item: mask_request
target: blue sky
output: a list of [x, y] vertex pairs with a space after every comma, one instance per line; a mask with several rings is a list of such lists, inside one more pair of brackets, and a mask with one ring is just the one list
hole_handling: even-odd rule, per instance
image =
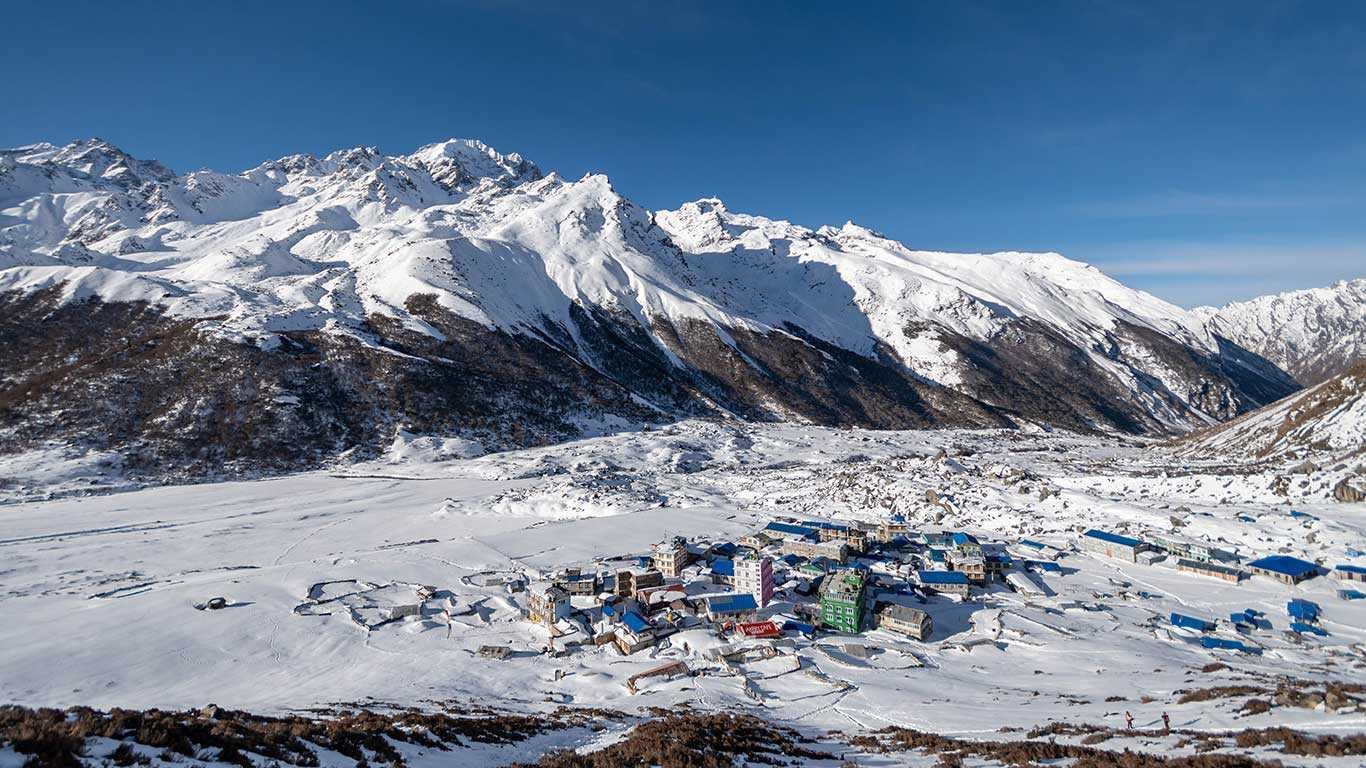
[[1215, 303], [1366, 274], [1366, 4], [1319, 2], [901, 2], [842, 11], [833, 3], [609, 3], [453, 2], [191, 3], [9, 4], [0, 62], [6, 75], [0, 147], [97, 135], [177, 169], [239, 170], [281, 155], [365, 144], [396, 154], [447, 136], [474, 136], [569, 176], [605, 171], [622, 193], [653, 209], [714, 195], [733, 208], [815, 225], [853, 220], [921, 248], [952, 250], [1058, 250], [1180, 304]]

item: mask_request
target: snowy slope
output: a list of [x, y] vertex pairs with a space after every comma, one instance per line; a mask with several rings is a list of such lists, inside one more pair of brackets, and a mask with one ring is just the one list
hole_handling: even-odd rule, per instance
[[[1210, 334], [1203, 318], [1118, 283], [1089, 266], [1054, 254], [950, 254], [917, 251], [854, 224], [816, 229], [730, 212], [716, 199], [651, 213], [620, 195], [603, 175], [569, 181], [475, 140], [448, 140], [396, 157], [367, 148], [281, 158], [236, 175], [202, 171], [180, 175], [96, 139], [58, 147], [45, 144], [0, 151], [0, 298], [12, 320], [7, 342], [19, 352], [1, 376], [23, 391], [19, 428], [53, 408], [84, 412], [83, 440], [100, 431], [88, 385], [50, 374], [53, 365], [118, 370], [116, 381], [142, 377], [146, 368], [106, 347], [97, 361], [78, 341], [133, 329], [154, 344], [173, 338], [204, 360], [225, 360], [228, 369], [193, 392], [175, 390], [184, 372], [166, 372], [158, 411], [171, 411], [184, 432], [191, 413], [216, 445], [241, 433], [219, 416], [252, 412], [239, 395], [205, 399], [253, 370], [271, 369], [268, 402], [303, 378], [338, 412], [311, 421], [304, 442], [319, 449], [387, 445], [396, 426], [433, 419], [413, 413], [422, 397], [393, 400], [395, 390], [456, 390], [471, 411], [495, 413], [514, 399], [527, 411], [546, 407], [532, 395], [496, 391], [513, 375], [532, 393], [553, 390], [549, 422], [538, 437], [508, 438], [523, 443], [574, 432], [569, 404], [585, 398], [575, 381], [589, 381], [596, 411], [630, 419], [679, 412], [891, 427], [1044, 423], [1077, 429], [1170, 432], [1224, 420], [1287, 394], [1296, 386], [1283, 372]], [[44, 340], [56, 322], [65, 323], [72, 349]], [[330, 372], [343, 360], [359, 370], [318, 378], [313, 353]], [[110, 302], [147, 309], [116, 320]], [[144, 400], [143, 387], [98, 396]], [[357, 383], [378, 376], [378, 388], [357, 393]], [[425, 413], [449, 411], [448, 404], [427, 402]], [[476, 398], [466, 397], [470, 381], [485, 387]], [[267, 359], [242, 350], [246, 345], [276, 355]], [[146, 440], [144, 420], [127, 427]], [[66, 441], [77, 429], [42, 435]], [[404, 365], [404, 382], [384, 376]]]
[[1366, 451], [1366, 361], [1362, 361], [1343, 372], [1317, 385], [1257, 411], [1192, 436], [1185, 442], [1189, 450], [1210, 455], [1267, 457], [1293, 452], [1319, 456], [1358, 455]]
[[1341, 371], [1355, 361], [1366, 358], [1366, 278], [1358, 278], [1325, 287], [1264, 296], [1248, 301], [1232, 303], [1220, 308], [1202, 307], [1193, 311], [1208, 320], [1210, 330], [1268, 359], [1307, 385], [1317, 383]]

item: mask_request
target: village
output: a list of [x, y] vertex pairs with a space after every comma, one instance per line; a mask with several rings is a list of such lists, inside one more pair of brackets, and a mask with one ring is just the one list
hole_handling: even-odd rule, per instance
[[[1201, 540], [1157, 532], [1139, 537], [1086, 528], [1068, 541], [996, 540], [962, 531], [915, 531], [900, 514], [878, 523], [778, 518], [732, 542], [672, 536], [644, 553], [598, 558], [590, 564], [560, 568], [551, 573], [487, 574], [481, 586], [500, 586], [519, 608], [525, 641], [480, 645], [478, 656], [502, 661], [523, 648], [554, 658], [604, 650], [626, 657], [640, 656], [661, 662], [621, 681], [633, 695], [652, 677], [667, 678], [714, 673], [745, 675], [737, 664], [786, 657], [793, 672], [803, 668], [796, 649], [817, 646], [827, 655], [852, 664], [884, 651], [894, 653], [906, 668], [922, 666], [923, 652], [933, 644], [957, 644], [966, 650], [999, 638], [999, 611], [995, 633], [977, 623], [1006, 598], [1055, 612], [1067, 609], [1100, 610], [1104, 606], [1059, 600], [1055, 584], [1076, 571], [1077, 558], [1088, 557], [1138, 566], [1169, 569], [1196, 579], [1212, 579], [1235, 585], [1254, 577], [1289, 586], [1327, 574], [1342, 583], [1335, 596], [1347, 602], [1366, 596], [1351, 585], [1366, 582], [1366, 567], [1344, 564], [1331, 568], [1282, 554], [1247, 559]], [[395, 598], [385, 610], [373, 603], [377, 594], [395, 585], [337, 588], [317, 584], [295, 613], [314, 614], [331, 602], [361, 595], [366, 606], [352, 609], [352, 619], [368, 631], [412, 617], [451, 620], [469, 610], [431, 586], [407, 585], [414, 599]], [[1170, 612], [1165, 630], [1170, 638], [1214, 651], [1259, 655], [1276, 622], [1261, 609], [1243, 608], [1224, 618]], [[1325, 637], [1319, 603], [1293, 596], [1286, 601], [1281, 642], [1300, 643], [1306, 635]], [[1110, 579], [1122, 599], [1150, 597], [1125, 581]], [[957, 623], [952, 629], [936, 628], [935, 616], [951, 610]]]

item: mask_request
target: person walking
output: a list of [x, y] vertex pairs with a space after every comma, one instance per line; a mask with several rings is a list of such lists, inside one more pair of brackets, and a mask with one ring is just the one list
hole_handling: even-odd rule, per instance
[[1133, 731], [1133, 716], [1129, 711], [1125, 711], [1124, 715], [1126, 724], [1126, 730]]
[[1163, 711], [1162, 716], [1162, 720], [1164, 728], [1164, 734], [1170, 734], [1170, 719], [1167, 713]]

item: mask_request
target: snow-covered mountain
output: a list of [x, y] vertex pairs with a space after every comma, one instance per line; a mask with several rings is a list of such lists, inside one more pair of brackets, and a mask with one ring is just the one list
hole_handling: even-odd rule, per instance
[[1270, 295], [1217, 308], [1204, 306], [1194, 312], [1207, 320], [1212, 331], [1270, 360], [1306, 385], [1314, 384], [1342, 371], [1357, 360], [1366, 359], [1366, 278], [1359, 278], [1325, 287]]
[[1120, 284], [1093, 267], [1049, 253], [954, 254], [918, 251], [855, 224], [815, 229], [730, 211], [716, 199], [651, 213], [621, 196], [601, 174], [570, 181], [475, 140], [449, 140], [397, 157], [366, 148], [281, 158], [236, 175], [202, 171], [180, 175], [98, 140], [0, 150], [0, 346], [0, 429], [14, 447], [55, 439], [129, 448], [130, 461], [161, 465], [179, 456], [195, 472], [218, 464], [296, 466], [352, 449], [385, 446], [397, 429], [465, 435], [497, 444], [543, 442], [619, 424], [704, 414], [886, 427], [1048, 425], [1139, 433], [1182, 431], [1235, 416], [1294, 391], [1295, 383], [1278, 368], [1210, 330], [1207, 319]]

